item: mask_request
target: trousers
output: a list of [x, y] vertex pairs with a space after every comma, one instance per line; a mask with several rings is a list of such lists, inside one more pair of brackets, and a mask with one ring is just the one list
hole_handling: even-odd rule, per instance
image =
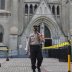
[[[43, 60], [42, 51], [42, 45], [40, 44], [36, 45], [30, 45], [30, 52], [31, 64], [32, 69], [35, 69], [36, 67], [37, 66], [38, 67], [36, 68], [40, 68], [41, 65]], [[36, 59], [37, 61], [37, 65], [36, 65]]]

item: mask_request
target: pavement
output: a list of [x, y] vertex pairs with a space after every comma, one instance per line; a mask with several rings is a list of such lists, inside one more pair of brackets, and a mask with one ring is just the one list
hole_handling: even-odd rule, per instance
[[[0, 72], [32, 72], [31, 67], [31, 63], [29, 58], [10, 58], [9, 61], [5, 61], [7, 60], [3, 58], [0, 58], [1, 67], [0, 68]], [[44, 58], [43, 61], [41, 68], [41, 72], [68, 72], [68, 63], [66, 62], [59, 62], [59, 60], [54, 58]], [[71, 64], [71, 72], [72, 70], [72, 62]], [[37, 70], [35, 71], [37, 72]]]

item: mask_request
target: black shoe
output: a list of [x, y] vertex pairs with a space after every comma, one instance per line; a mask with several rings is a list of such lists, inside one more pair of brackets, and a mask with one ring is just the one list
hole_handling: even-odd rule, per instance
[[34, 68], [33, 71], [34, 72], [36, 72]]
[[38, 72], [41, 72], [41, 70], [42, 69], [38, 68]]

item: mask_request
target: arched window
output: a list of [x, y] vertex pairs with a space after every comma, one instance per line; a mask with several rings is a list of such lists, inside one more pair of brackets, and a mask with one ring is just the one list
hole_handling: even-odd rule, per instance
[[30, 8], [30, 14], [33, 14], [33, 7], [31, 3]]
[[34, 12], [37, 8], [37, 5], [34, 6]]
[[55, 16], [55, 6], [53, 6], [52, 8], [52, 12]]
[[28, 5], [26, 3], [25, 8], [25, 14], [28, 14]]
[[58, 5], [57, 7], [57, 15], [61, 14], [60, 13], [60, 10]]
[[4, 30], [1, 24], [0, 27], [0, 44], [3, 40], [3, 36]]
[[0, 0], [0, 9], [5, 9], [5, 0]]

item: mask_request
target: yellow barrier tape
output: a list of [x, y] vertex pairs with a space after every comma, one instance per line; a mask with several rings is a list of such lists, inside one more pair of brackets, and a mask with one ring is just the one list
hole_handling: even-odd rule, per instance
[[0, 48], [0, 51], [4, 51], [11, 50], [16, 50], [14, 49], [10, 49], [4, 48]]
[[9, 49], [5, 48], [0, 48], [0, 51], [7, 51]]
[[[70, 45], [69, 42], [64, 42], [56, 45], [45, 47], [41, 48], [44, 49], [56, 49], [61, 47]], [[9, 49], [2, 47], [1, 49], [0, 47], [0, 51], [4, 51], [11, 50], [15, 50], [13, 49]]]
[[44, 49], [56, 49], [61, 47], [70, 45], [69, 42], [64, 42], [56, 45], [45, 47], [41, 48]]

